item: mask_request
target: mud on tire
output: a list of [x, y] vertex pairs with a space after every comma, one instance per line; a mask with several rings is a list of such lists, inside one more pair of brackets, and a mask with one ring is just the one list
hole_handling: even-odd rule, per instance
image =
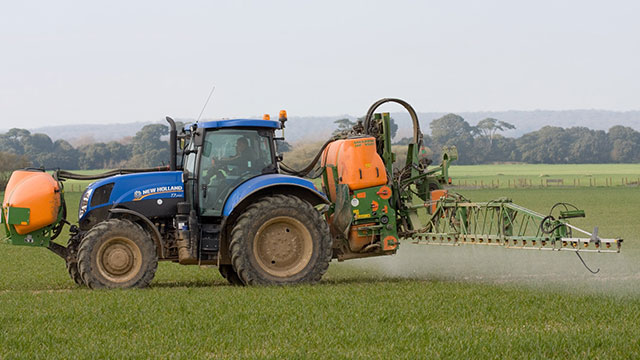
[[78, 252], [78, 269], [83, 282], [92, 289], [101, 288], [129, 288], [136, 287], [140, 288], [148, 286], [155, 274], [157, 267], [157, 256], [155, 246], [149, 234], [140, 226], [130, 221], [122, 219], [110, 219], [96, 225], [88, 231], [82, 240]]
[[320, 213], [309, 203], [294, 196], [276, 195], [263, 198], [247, 208], [238, 219], [231, 232], [230, 251], [233, 265], [240, 279], [247, 285], [279, 285], [305, 283], [313, 283], [319, 281], [328, 268], [332, 253], [332, 239], [327, 225]]

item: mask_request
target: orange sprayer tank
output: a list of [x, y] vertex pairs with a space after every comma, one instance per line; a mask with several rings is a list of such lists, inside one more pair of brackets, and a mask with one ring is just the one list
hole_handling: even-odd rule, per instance
[[26, 208], [30, 208], [29, 224], [14, 224], [17, 234], [24, 235], [52, 224], [57, 220], [58, 214], [61, 204], [61, 197], [59, 184], [50, 174], [38, 171], [26, 171], [21, 170], [14, 171], [6, 187], [4, 199], [2, 204], [6, 216], [8, 207]]
[[[355, 190], [387, 184], [387, 178], [384, 163], [376, 151], [376, 145], [375, 138], [371, 137], [361, 137], [334, 141], [324, 150], [322, 158], [322, 166], [333, 166], [337, 168], [338, 180], [338, 184], [347, 184], [350, 190]], [[329, 197], [331, 201], [335, 200], [336, 194], [334, 185], [335, 181], [332, 170], [328, 169], [327, 174], [329, 184], [326, 184], [329, 191]]]

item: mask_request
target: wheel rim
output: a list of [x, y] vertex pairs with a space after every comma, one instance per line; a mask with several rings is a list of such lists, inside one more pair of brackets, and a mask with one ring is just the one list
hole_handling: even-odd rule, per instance
[[278, 277], [286, 277], [294, 275], [298, 273], [304, 269], [310, 261], [313, 250], [313, 244], [311, 234], [307, 228], [298, 220], [290, 217], [282, 216], [271, 219], [263, 224], [256, 233], [253, 244], [253, 251], [259, 266], [271, 275]]
[[139, 272], [142, 265], [142, 255], [140, 249], [132, 240], [121, 237], [115, 237], [105, 241], [98, 250], [97, 257], [97, 267], [100, 274], [107, 279], [115, 283], [122, 283], [132, 280]]

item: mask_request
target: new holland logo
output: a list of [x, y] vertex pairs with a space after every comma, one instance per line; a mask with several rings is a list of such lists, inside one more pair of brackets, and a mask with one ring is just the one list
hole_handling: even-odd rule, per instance
[[134, 191], [134, 197], [133, 201], [139, 201], [144, 199], [149, 196], [167, 194], [163, 197], [168, 197], [175, 198], [183, 196], [183, 186], [179, 185], [174, 185], [172, 186], [162, 186], [145, 189], [138, 191]]

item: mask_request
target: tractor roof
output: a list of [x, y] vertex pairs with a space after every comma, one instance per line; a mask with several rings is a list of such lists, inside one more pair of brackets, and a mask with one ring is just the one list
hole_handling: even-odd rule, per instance
[[[259, 127], [273, 129], [280, 129], [281, 125], [279, 121], [268, 120], [252, 119], [226, 119], [224, 120], [217, 120], [202, 122], [198, 123], [198, 127], [203, 128], [217, 128], [240, 127]], [[190, 124], [184, 127], [187, 129], [192, 125]]]

